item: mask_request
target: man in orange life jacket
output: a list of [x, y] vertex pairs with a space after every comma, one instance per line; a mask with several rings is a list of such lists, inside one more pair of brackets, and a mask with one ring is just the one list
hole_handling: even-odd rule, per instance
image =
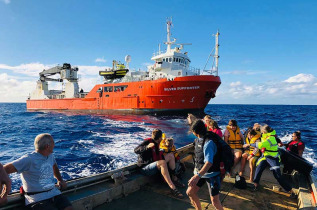
[[138, 166], [141, 167], [141, 172], [145, 175], [150, 176], [159, 173], [161, 173], [164, 179], [170, 188], [172, 192], [172, 195], [178, 198], [183, 198], [183, 196], [177, 189], [172, 181], [169, 173], [167, 164], [164, 158], [163, 152], [159, 150], [159, 146], [161, 141], [162, 141], [162, 131], [158, 129], [154, 129], [152, 133], [152, 138], [146, 139], [138, 146], [134, 149], [134, 153], [138, 154]]

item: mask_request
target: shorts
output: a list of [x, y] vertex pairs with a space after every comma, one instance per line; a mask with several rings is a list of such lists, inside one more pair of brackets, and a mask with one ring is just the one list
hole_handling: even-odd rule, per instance
[[210, 196], [215, 196], [219, 194], [220, 188], [220, 175], [215, 176], [210, 178], [200, 178], [197, 184], [195, 184], [199, 187], [201, 187], [205, 184], [203, 183], [207, 183], [208, 188]]
[[235, 152], [240, 152], [242, 155], [243, 151], [242, 149], [232, 149], [233, 154], [237, 153]]
[[67, 207], [72, 206], [70, 202], [67, 198], [66, 196], [60, 194], [52, 198], [44, 200], [34, 203], [30, 204], [26, 206], [28, 209], [37, 210], [44, 210], [42, 209], [49, 210], [64, 209]]
[[152, 162], [154, 163], [151, 163], [142, 168], [141, 169], [141, 173], [147, 176], [151, 176], [156, 174], [159, 173], [159, 170], [157, 166], [157, 162]]

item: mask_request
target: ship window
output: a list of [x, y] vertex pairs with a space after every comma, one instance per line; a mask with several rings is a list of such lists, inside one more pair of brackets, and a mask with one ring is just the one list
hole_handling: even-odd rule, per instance
[[181, 72], [178, 72], [178, 76], [181, 76]]
[[176, 58], [176, 62], [179, 62], [179, 58]]
[[104, 87], [104, 92], [113, 92], [113, 86], [107, 86], [109, 87]]
[[105, 97], [109, 97], [109, 95], [105, 95]]
[[102, 87], [100, 87], [97, 91], [97, 93], [101, 93], [102, 91]]
[[122, 92], [129, 86], [126, 85], [122, 85], [124, 86], [114, 86], [114, 92]]
[[172, 62], [172, 58], [169, 58], [169, 62]]
[[176, 62], [176, 58], [173, 58], [173, 61]]

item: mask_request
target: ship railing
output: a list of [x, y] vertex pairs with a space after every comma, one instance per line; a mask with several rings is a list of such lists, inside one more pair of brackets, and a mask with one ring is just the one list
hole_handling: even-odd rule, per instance
[[189, 66], [187, 70], [189, 76], [190, 75], [200, 75], [200, 68], [194, 68], [196, 67]]

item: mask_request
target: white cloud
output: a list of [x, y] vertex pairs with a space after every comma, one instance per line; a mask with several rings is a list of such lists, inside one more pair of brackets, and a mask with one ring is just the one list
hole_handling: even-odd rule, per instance
[[314, 75], [310, 74], [298, 74], [287, 79], [283, 81], [267, 82], [260, 84], [247, 84], [240, 81], [233, 82], [228, 85], [222, 84], [219, 89], [219, 95], [217, 92], [217, 100], [226, 100], [227, 101], [231, 99], [231, 103], [260, 103], [271, 104], [286, 103], [299, 104], [311, 101], [311, 103], [316, 103], [317, 97], [317, 79]]
[[94, 61], [97, 62], [105, 63], [106, 61], [103, 56], [102, 58], [98, 58]]
[[11, 2], [11, 0], [0, 0], [2, 1], [6, 4], [10, 4]]
[[[36, 62], [38, 63], [33, 63], [23, 64], [16, 66], [11, 66], [4, 64], [0, 64], [0, 71], [1, 69], [5, 70], [9, 70], [20, 75], [26, 75], [36, 77], [38, 77], [40, 72], [44, 70], [44, 69], [48, 69], [53, 67], [57, 65], [58, 64], [43, 64]], [[82, 75], [93, 75], [91, 76], [99, 75], [99, 71], [103, 70], [110, 67], [104, 66], [76, 66], [79, 68], [79, 72], [78, 73]]]
[[303, 82], [306, 83], [315, 81], [317, 79], [313, 76], [315, 75], [310, 74], [306, 74], [300, 73], [302, 74], [299, 74], [295, 76], [291, 77], [284, 81], [284, 82], [293, 83], [299, 83]]
[[11, 66], [4, 64], [0, 64], [0, 69], [6, 70], [10, 70], [14, 72], [15, 73], [22, 74], [30, 76], [38, 76], [39, 74], [39, 72], [44, 71], [42, 70], [50, 68], [56, 65], [55, 64], [47, 65], [46, 65], [39, 63], [30, 63], [28, 64], [23, 64], [16, 66]]
[[99, 75], [99, 71], [102, 71], [106, 69], [106, 68], [110, 68], [111, 67], [103, 66], [78, 66], [79, 69], [78, 74], [87, 75], [89, 75], [94, 76]]
[[32, 91], [36, 84], [36, 81], [22, 81], [22, 82], [12, 78], [5, 73], [1, 73], [3, 74], [0, 74], [0, 93], [1, 97], [0, 98], [0, 102], [25, 102], [30, 92]]

